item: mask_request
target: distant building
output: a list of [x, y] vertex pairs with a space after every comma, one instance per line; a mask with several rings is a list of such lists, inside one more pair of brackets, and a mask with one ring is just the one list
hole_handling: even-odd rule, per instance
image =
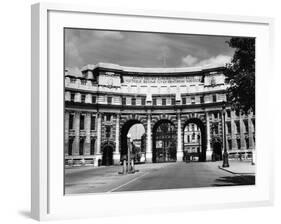
[[[222, 138], [223, 129], [222, 108], [226, 99], [225, 91], [228, 85], [225, 81], [224, 67], [168, 68], [148, 68], [126, 67], [113, 64], [100, 63], [96, 65], [87, 65], [77, 72], [66, 68], [65, 75], [65, 157], [66, 164], [92, 163], [96, 166], [100, 164], [107, 165], [118, 164], [127, 151], [126, 137], [129, 130], [134, 124], [142, 124], [146, 132], [138, 143], [141, 149], [145, 151], [145, 162], [182, 161], [184, 149], [191, 152], [201, 161], [211, 161], [213, 153], [220, 155], [225, 141], [218, 142], [215, 147], [211, 143], [214, 138]], [[231, 158], [250, 158], [255, 147], [255, 116], [252, 111], [248, 115], [230, 109], [230, 105], [226, 104], [225, 122], [226, 140], [225, 146]]]

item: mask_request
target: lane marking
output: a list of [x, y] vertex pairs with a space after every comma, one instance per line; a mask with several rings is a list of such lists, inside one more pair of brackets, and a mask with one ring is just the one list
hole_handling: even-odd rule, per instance
[[115, 191], [133, 182], [148, 174], [148, 172], [146, 172], [140, 176], [137, 177], [131, 180], [126, 183], [123, 184], [108, 191], [107, 192], [107, 193]]

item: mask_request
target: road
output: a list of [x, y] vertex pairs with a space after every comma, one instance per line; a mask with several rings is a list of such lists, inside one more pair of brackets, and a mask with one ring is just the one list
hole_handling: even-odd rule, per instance
[[66, 169], [65, 176], [65, 194], [92, 193], [112, 192], [131, 191], [153, 190], [168, 189], [189, 188], [202, 187], [229, 186], [255, 184], [255, 175], [236, 175], [225, 171], [218, 168], [221, 162], [194, 162], [190, 163], [178, 162], [176, 163], [147, 164], [137, 165], [136, 167], [139, 171], [134, 174], [122, 175], [118, 174], [121, 168], [116, 166], [95, 168], [93, 167], [86, 167]]

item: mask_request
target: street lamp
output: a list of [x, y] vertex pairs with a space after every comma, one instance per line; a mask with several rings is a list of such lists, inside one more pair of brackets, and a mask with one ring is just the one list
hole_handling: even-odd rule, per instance
[[131, 140], [132, 142], [131, 138], [131, 134], [129, 132], [127, 135], [127, 158], [128, 164], [127, 169], [129, 173], [131, 170], [131, 166], [130, 162], [131, 158], [131, 153], [130, 155], [131, 151]]
[[227, 102], [223, 101], [222, 109], [223, 123], [223, 145], [224, 149], [223, 156], [223, 163], [222, 167], [229, 167], [228, 154], [226, 147], [226, 135], [225, 120], [225, 113], [226, 103]]

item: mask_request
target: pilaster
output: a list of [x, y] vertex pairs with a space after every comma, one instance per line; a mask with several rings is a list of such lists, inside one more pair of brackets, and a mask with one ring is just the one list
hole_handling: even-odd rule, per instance
[[73, 144], [73, 150], [72, 155], [77, 156], [75, 155], [79, 155], [79, 150], [80, 134], [80, 112], [75, 112], [74, 119], [74, 126], [75, 136]]
[[91, 129], [90, 131], [91, 121], [91, 114], [89, 113], [87, 113], [85, 117], [85, 126], [86, 138], [84, 144], [84, 151], [85, 155], [90, 155], [90, 148], [91, 140], [90, 133]]
[[116, 122], [115, 127], [116, 125], [115, 138], [115, 150], [113, 154], [114, 165], [115, 164], [119, 164], [120, 160], [120, 153], [119, 149], [120, 145], [120, 114], [117, 114], [116, 117]]
[[68, 155], [68, 150], [69, 134], [69, 112], [67, 111], [65, 111], [64, 124], [64, 132], [65, 130], [64, 134], [65, 132], [64, 139], [65, 137], [64, 142], [64, 154], [67, 155]]
[[152, 141], [151, 124], [151, 116], [150, 111], [147, 116], [147, 139], [146, 144], [147, 142], [146, 151], [146, 162], [152, 162]]
[[178, 111], [177, 116], [177, 161], [183, 161], [183, 155], [182, 140], [182, 135], [181, 120], [181, 115]]
[[237, 146], [236, 135], [236, 130], [235, 117], [235, 113], [232, 109], [231, 112], [231, 132], [232, 146], [232, 150], [237, 150]]
[[246, 150], [246, 146], [245, 135], [245, 127], [241, 113], [239, 113], [239, 118], [240, 128], [240, 132], [241, 146], [241, 150]]
[[206, 149], [206, 159], [207, 161], [211, 161], [212, 159], [212, 149], [210, 143], [211, 139], [210, 132], [210, 119], [209, 114], [210, 113], [206, 112], [206, 130], [207, 128], [206, 132], [207, 134], [206, 138], [207, 136]]

